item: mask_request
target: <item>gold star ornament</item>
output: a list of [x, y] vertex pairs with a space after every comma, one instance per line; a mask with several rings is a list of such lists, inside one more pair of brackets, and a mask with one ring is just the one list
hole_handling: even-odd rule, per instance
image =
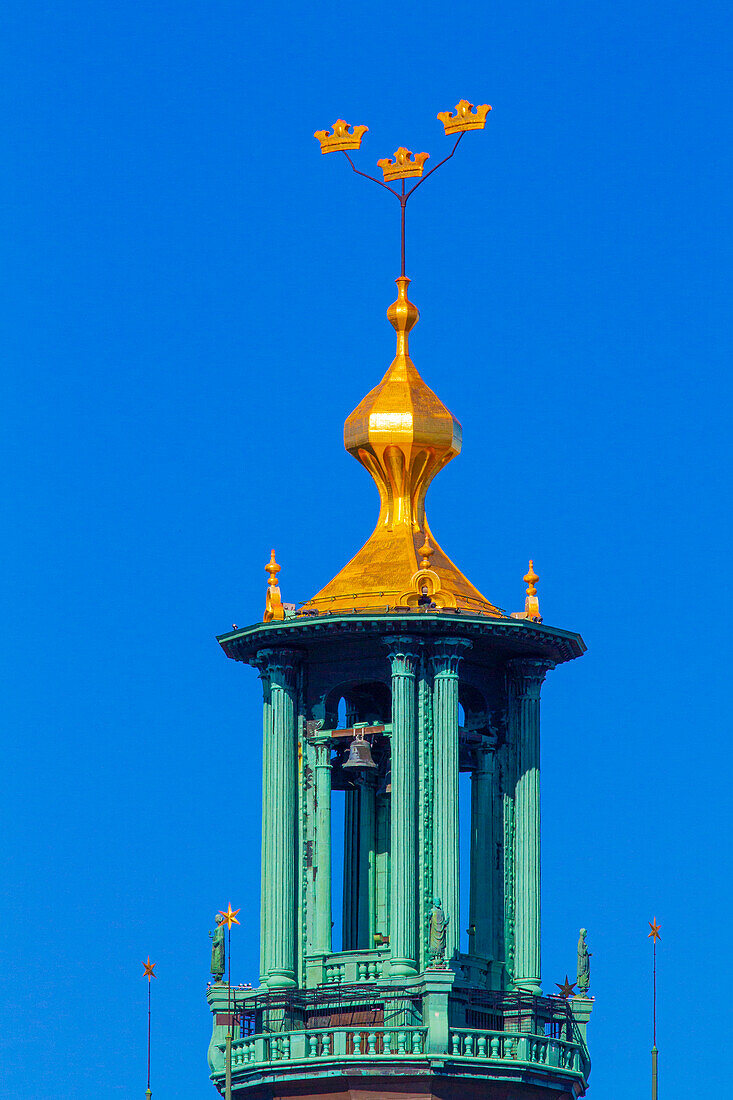
[[156, 964], [151, 962], [148, 955], [147, 962], [142, 963], [144, 970], [144, 974], [148, 979], [149, 984], [152, 978], [157, 978], [157, 976], [154, 972], [154, 968]]
[[647, 937], [653, 939], [654, 945], [661, 938], [660, 933], [660, 925], [656, 923], [656, 918], [654, 918], [652, 922], [648, 922], [651, 930]]
[[576, 983], [570, 983], [566, 973], [564, 984], [556, 983], [560, 996], [566, 999], [574, 995]]
[[229, 902], [227, 911], [219, 911], [220, 915], [224, 918], [224, 922], [226, 923], [229, 930], [231, 930], [232, 924], [241, 924], [237, 919], [237, 915], [240, 911], [240, 909], [233, 911]]

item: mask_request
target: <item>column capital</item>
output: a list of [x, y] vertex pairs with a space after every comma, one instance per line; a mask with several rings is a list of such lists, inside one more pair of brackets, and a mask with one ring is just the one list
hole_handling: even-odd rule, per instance
[[287, 688], [292, 688], [295, 683], [295, 673], [301, 661], [301, 654], [296, 651], [284, 648], [267, 648], [258, 651], [251, 663], [260, 670], [260, 675], [268, 677], [274, 684]]
[[384, 644], [387, 648], [387, 656], [391, 664], [392, 675], [398, 675], [415, 676], [422, 645], [421, 640], [415, 637], [401, 635], [384, 638]]
[[434, 675], [446, 674], [457, 675], [459, 665], [465, 652], [472, 648], [472, 644], [470, 640], [458, 637], [449, 637], [434, 641], [430, 658], [430, 662]]
[[555, 662], [546, 659], [524, 658], [516, 658], [507, 662], [506, 667], [507, 679], [516, 696], [524, 696], [534, 699], [539, 699], [541, 687], [547, 672], [555, 668]]

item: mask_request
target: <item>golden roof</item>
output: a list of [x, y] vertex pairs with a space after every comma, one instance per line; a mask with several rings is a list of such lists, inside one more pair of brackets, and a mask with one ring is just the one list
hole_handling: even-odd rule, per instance
[[429, 527], [425, 513], [425, 495], [434, 476], [461, 450], [462, 426], [424, 382], [409, 356], [408, 335], [420, 317], [417, 309], [407, 298], [408, 277], [397, 278], [398, 297], [386, 313], [397, 334], [397, 353], [381, 382], [368, 393], [344, 423], [344, 447], [371, 473], [380, 494], [380, 514], [374, 531], [365, 545], [331, 582], [305, 604], [301, 610], [338, 611], [415, 607], [427, 596], [435, 606], [465, 609], [497, 616], [503, 615], [468, 580], [441, 549]]

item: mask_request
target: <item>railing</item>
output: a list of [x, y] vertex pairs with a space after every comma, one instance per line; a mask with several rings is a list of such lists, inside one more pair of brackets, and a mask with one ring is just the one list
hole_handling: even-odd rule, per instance
[[561, 1069], [581, 1075], [585, 1072], [585, 1058], [580, 1044], [540, 1035], [450, 1028], [450, 1049], [452, 1057], [494, 1061], [509, 1060]]
[[425, 1049], [426, 1028], [405, 1027], [375, 1028], [334, 1028], [312, 1029], [274, 1034], [264, 1034], [235, 1039], [232, 1043], [232, 1066], [234, 1071], [290, 1061], [355, 1058], [397, 1058], [423, 1056]]
[[[427, 1057], [426, 1047], [427, 1027], [334, 1027], [255, 1035], [234, 1039], [232, 1043], [232, 1068], [235, 1073], [266, 1068], [283, 1064], [367, 1059], [376, 1061]], [[487, 1067], [502, 1062], [563, 1071], [576, 1077], [585, 1078], [587, 1071], [585, 1052], [581, 1044], [534, 1034], [450, 1028], [448, 1057], [482, 1063]], [[223, 1055], [225, 1044], [218, 1044]]]

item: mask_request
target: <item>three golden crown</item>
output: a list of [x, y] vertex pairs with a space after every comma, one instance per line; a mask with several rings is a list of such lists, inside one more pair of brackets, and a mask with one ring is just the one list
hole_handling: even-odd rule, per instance
[[[369, 128], [364, 125], [353, 126], [340, 118], [333, 125], [332, 131], [323, 130], [315, 132], [314, 136], [320, 142], [322, 154], [338, 151], [346, 152], [360, 149], [362, 138]], [[462, 100], [455, 106], [455, 114], [449, 111], [439, 113], [436, 118], [443, 123], [446, 135], [457, 134], [470, 130], [483, 129], [491, 106], [486, 104], [475, 107], [466, 100]], [[382, 170], [385, 182], [422, 176], [425, 163], [430, 155], [425, 152], [413, 155], [411, 151], [401, 146], [394, 154], [394, 159], [388, 158], [380, 159], [377, 163]]]

